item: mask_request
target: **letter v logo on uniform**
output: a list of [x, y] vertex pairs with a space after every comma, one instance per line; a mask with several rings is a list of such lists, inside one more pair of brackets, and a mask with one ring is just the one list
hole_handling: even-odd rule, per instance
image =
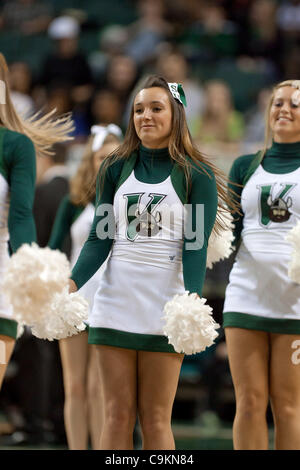
[[276, 193], [275, 188], [276, 184], [268, 185], [258, 185], [257, 187], [260, 193], [259, 198], [259, 208], [260, 218], [259, 222], [263, 227], [267, 227], [271, 222], [281, 223], [287, 221], [291, 214], [289, 210], [293, 203], [292, 198], [287, 196], [297, 184], [280, 183], [281, 188], [282, 187], [281, 191]]
[[156, 235], [160, 229], [161, 214], [158, 212], [154, 213], [159, 204], [165, 199], [166, 195], [151, 193], [147, 196], [151, 199], [147, 203], [147, 205], [141, 207], [141, 202], [142, 196], [146, 193], [132, 193], [122, 195], [126, 200], [126, 213], [127, 227], [126, 236], [128, 240], [133, 241], [140, 235], [150, 237]]

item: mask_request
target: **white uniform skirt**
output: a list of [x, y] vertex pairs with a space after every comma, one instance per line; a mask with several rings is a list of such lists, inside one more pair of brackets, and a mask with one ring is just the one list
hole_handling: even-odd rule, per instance
[[290, 254], [286, 252], [271, 252], [267, 253], [260, 251], [250, 253], [242, 242], [231, 272], [225, 295], [224, 312], [224, 327], [231, 326], [250, 328], [279, 333], [296, 334], [300, 333], [300, 285], [292, 282], [288, 276], [288, 265], [290, 261]]
[[115, 249], [109, 259], [94, 299], [93, 309], [89, 321], [89, 342], [93, 344], [104, 344], [132, 349], [140, 349], [158, 351], [174, 352], [173, 348], [163, 334], [163, 310], [165, 305], [174, 295], [184, 293], [184, 288], [181, 258], [181, 249], [177, 250], [176, 255], [171, 256], [166, 253], [139, 253], [136, 249], [123, 251]]

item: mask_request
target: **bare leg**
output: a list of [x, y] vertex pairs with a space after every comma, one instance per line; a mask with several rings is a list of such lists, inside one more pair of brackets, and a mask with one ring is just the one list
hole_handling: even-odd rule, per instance
[[300, 335], [271, 334], [271, 354], [270, 377], [270, 388], [271, 402], [275, 426], [275, 448], [278, 450], [300, 450], [300, 364], [293, 363], [292, 359], [292, 355], [295, 350], [292, 348], [292, 344], [295, 340], [300, 341]]
[[8, 364], [15, 344], [15, 339], [5, 335], [0, 335], [0, 390], [2, 385], [6, 370]]
[[89, 426], [92, 448], [95, 450], [99, 449], [100, 439], [102, 429], [103, 421], [103, 405], [102, 386], [100, 378], [100, 373], [98, 365], [96, 347], [95, 345], [89, 345], [89, 354], [88, 377], [88, 414]]
[[138, 351], [138, 411], [143, 439], [143, 450], [171, 450], [175, 449], [175, 444], [171, 426], [171, 421], [172, 409], [177, 389], [180, 371], [184, 355], [182, 354]]
[[97, 347], [98, 362], [100, 366], [100, 380], [102, 385], [104, 409], [104, 418], [103, 429], [101, 434], [100, 445], [100, 450], [129, 450], [133, 449], [133, 432], [136, 420], [137, 408], [137, 352], [133, 350], [108, 346], [98, 345]]
[[86, 392], [87, 386], [87, 372], [88, 350], [88, 336], [86, 331], [73, 336], [59, 341], [60, 350], [63, 370], [63, 375], [65, 395], [64, 416], [68, 443], [70, 450], [83, 450], [87, 449], [88, 437], [87, 400]]
[[268, 428], [266, 418], [266, 412], [268, 403], [269, 391], [268, 383], [269, 353], [269, 337], [267, 332], [229, 327], [225, 329], [226, 339], [230, 368], [235, 391], [236, 403], [236, 413], [233, 426], [233, 436], [234, 448], [237, 450], [263, 450], [268, 449]]

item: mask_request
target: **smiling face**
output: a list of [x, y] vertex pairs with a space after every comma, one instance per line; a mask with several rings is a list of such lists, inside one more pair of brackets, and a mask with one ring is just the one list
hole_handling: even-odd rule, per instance
[[150, 148], [164, 148], [168, 146], [170, 136], [172, 127], [172, 109], [168, 94], [165, 89], [158, 87], [142, 89], [137, 95], [134, 101], [134, 114], [133, 116], [135, 129], [138, 136], [144, 146]]
[[300, 90], [297, 89], [291, 86], [284, 86], [276, 90], [272, 104], [270, 109], [270, 113], [269, 117], [270, 121], [270, 127], [273, 133], [273, 138], [275, 142], [284, 143], [291, 143], [300, 141]]

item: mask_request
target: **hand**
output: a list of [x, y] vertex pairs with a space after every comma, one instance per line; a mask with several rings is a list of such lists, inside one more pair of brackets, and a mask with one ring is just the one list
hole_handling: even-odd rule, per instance
[[71, 279], [69, 279], [69, 293], [72, 293], [77, 291], [78, 289], [75, 282]]

